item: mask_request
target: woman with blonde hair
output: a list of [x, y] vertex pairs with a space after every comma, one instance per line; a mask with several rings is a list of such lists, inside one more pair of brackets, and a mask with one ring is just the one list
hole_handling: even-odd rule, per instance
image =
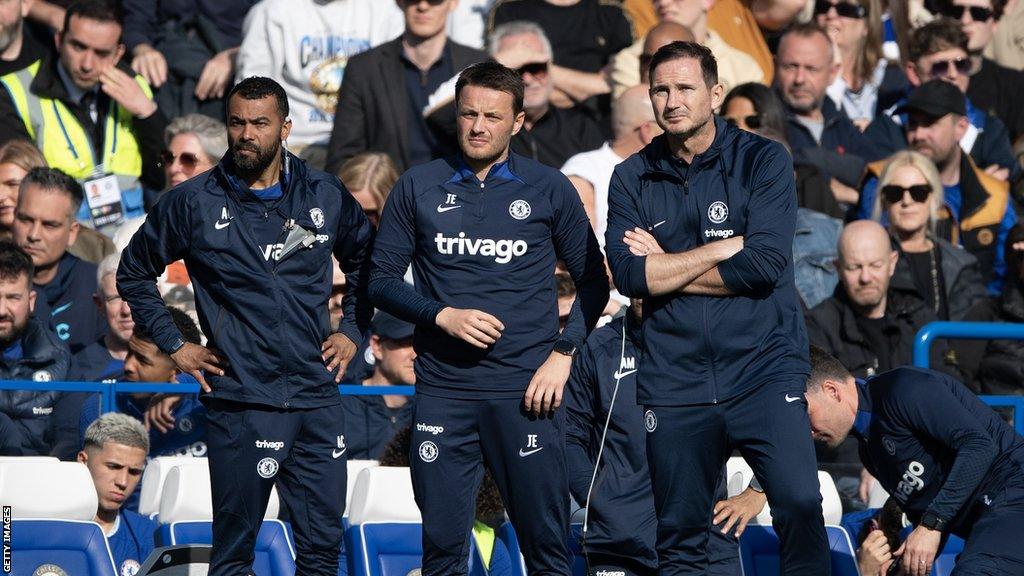
[[907, 79], [897, 62], [889, 62], [883, 55], [884, 29], [882, 19], [883, 11], [880, 0], [816, 0], [814, 11], [816, 22], [823, 28], [834, 43], [837, 57], [841, 64], [841, 72], [827, 89], [827, 93], [837, 107], [843, 110], [858, 127], [863, 131], [877, 113], [888, 108], [902, 98], [909, 86]]
[[892, 285], [913, 287], [942, 320], [960, 320], [974, 304], [985, 298], [986, 293], [978, 262], [973, 255], [936, 235], [936, 228], [943, 205], [944, 192], [937, 169], [927, 157], [914, 151], [901, 151], [890, 157], [881, 173], [872, 218], [886, 226], [900, 255]]
[[374, 226], [378, 225], [379, 217], [389, 193], [398, 179], [399, 175], [393, 162], [387, 154], [376, 152], [366, 152], [356, 155], [345, 162], [339, 170], [337, 176], [361, 206], [365, 214]]

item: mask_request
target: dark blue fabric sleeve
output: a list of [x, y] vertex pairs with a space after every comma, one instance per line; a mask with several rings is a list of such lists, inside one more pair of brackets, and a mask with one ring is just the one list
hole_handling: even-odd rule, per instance
[[890, 396], [888, 409], [902, 424], [915, 432], [933, 438], [955, 454], [955, 458], [943, 485], [930, 504], [927, 511], [946, 521], [951, 520], [964, 505], [971, 494], [978, 488], [998, 454], [998, 448], [985, 428], [954, 395], [947, 383], [935, 380], [953, 381], [951, 377], [935, 373], [932, 379], [903, 379]]
[[142, 227], [138, 230], [122, 253], [117, 275], [117, 291], [130, 306], [133, 319], [153, 340], [162, 351], [169, 353], [181, 338], [181, 333], [174, 324], [156, 285], [156, 281], [169, 263], [182, 259], [189, 248], [191, 230], [189, 198], [180, 187], [166, 193], [151, 211]]
[[413, 183], [406, 173], [395, 185], [384, 207], [373, 252], [369, 284], [369, 296], [376, 306], [397, 317], [422, 326], [434, 326], [437, 315], [445, 306], [439, 302], [421, 295], [411, 286], [404, 281], [404, 275], [412, 260], [416, 247], [416, 210]]
[[78, 424], [79, 432], [79, 447], [84, 446], [85, 432], [90, 424], [99, 418], [101, 410], [100, 404], [101, 398], [99, 394], [93, 394], [83, 402]]
[[570, 342], [578, 349], [582, 347], [588, 335], [595, 326], [608, 301], [610, 288], [604, 265], [604, 258], [578, 193], [566, 177], [558, 173], [557, 181], [553, 183], [553, 206], [554, 210], [553, 241], [556, 254], [564, 263], [575, 284], [577, 294], [560, 339]]
[[726, 288], [737, 295], [763, 295], [771, 292], [791, 260], [797, 210], [794, 172], [791, 158], [781, 144], [772, 141], [753, 163], [755, 172], [750, 183], [750, 198], [747, 205], [746, 224], [743, 250], [719, 264], [718, 269]]
[[594, 387], [598, 385], [593, 351], [586, 345], [574, 360], [565, 391], [566, 429], [566, 440], [565, 449], [570, 493], [579, 505], [585, 505], [593, 468], [593, 463], [590, 457], [590, 443], [594, 433], [595, 425], [594, 420], [598, 412], [595, 402]]
[[145, 43], [153, 46], [156, 41], [158, 1], [154, 0], [122, 0], [124, 27], [124, 42], [127, 48], [129, 62], [131, 58], [131, 52], [137, 45]]
[[370, 258], [372, 252], [374, 229], [354, 198], [339, 180], [335, 184], [339, 189], [341, 200], [341, 214], [339, 220], [339, 227], [335, 234], [335, 242], [333, 252], [345, 274], [347, 289], [342, 301], [343, 316], [336, 330], [351, 340], [358, 347], [373, 315], [373, 307], [368, 296], [367, 287], [369, 280]]
[[861, 190], [856, 213], [856, 219], [871, 219], [876, 196], [878, 192], [877, 188], [878, 182], [877, 178], [871, 176], [864, 184]]
[[636, 204], [633, 186], [639, 186], [621, 164], [615, 169], [610, 183], [608, 195], [608, 216], [605, 239], [605, 249], [615, 285], [620, 293], [628, 297], [642, 298], [649, 295], [645, 272], [646, 256], [634, 256], [623, 240], [625, 232], [637, 227], [646, 230], [647, 226], [643, 221]]
[[993, 265], [993, 276], [987, 284], [988, 294], [991, 296], [997, 296], [1001, 294], [1005, 280], [1007, 269], [1007, 265], [1005, 249], [1006, 240], [1010, 231], [1017, 222], [1017, 218], [1014, 203], [1010, 194], [1005, 212], [1000, 224], [995, 245], [995, 259]]

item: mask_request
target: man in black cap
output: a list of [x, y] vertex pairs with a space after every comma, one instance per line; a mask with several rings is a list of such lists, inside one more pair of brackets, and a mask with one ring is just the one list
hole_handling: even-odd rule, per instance
[[[378, 459], [395, 434], [410, 424], [413, 411], [413, 398], [408, 395], [377, 395], [343, 396], [342, 406], [345, 413], [345, 431], [344, 442], [349, 459]], [[416, 356], [412, 341], [414, 325], [379, 310], [372, 319], [369, 349], [374, 359], [374, 367], [372, 375], [361, 383], [367, 386], [415, 385], [413, 362]]]
[[[907, 115], [906, 134], [910, 149], [925, 155], [936, 164], [944, 190], [944, 206], [939, 215], [938, 232], [940, 236], [965, 248], [979, 260], [990, 295], [999, 295], [1006, 271], [1005, 242], [1008, 232], [1016, 222], [1016, 214], [1010, 201], [1009, 184], [979, 169], [971, 157], [961, 149], [960, 141], [969, 127], [965, 97], [955, 85], [939, 80], [932, 80], [921, 85], [912, 91], [906, 102], [896, 112]], [[874, 207], [878, 178], [887, 160], [868, 165], [868, 177], [862, 189], [858, 213], [859, 218], [870, 218]]]

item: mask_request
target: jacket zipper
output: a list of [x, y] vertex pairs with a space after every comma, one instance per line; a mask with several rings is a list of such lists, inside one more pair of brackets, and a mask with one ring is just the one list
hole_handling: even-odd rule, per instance
[[[708, 319], [708, 298], [702, 296], [702, 311], [703, 333], [705, 348], [708, 358], [711, 379], [712, 391], [712, 404], [718, 404], [717, 389], [717, 381], [711, 344], [711, 337]], [[696, 198], [694, 195], [693, 200], [696, 216], [696, 230], [697, 245], [700, 246], [700, 216], [701, 212]], [[684, 195], [689, 197], [689, 173], [692, 167], [697, 162], [697, 158], [695, 155], [687, 169], [683, 182]]]

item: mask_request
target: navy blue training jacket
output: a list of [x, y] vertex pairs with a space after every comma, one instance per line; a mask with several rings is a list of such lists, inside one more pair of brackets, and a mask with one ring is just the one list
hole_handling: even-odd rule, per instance
[[[342, 265], [349, 288], [343, 301], [344, 315], [338, 330], [358, 345], [373, 313], [365, 293], [373, 231], [359, 206], [336, 177], [306, 167], [302, 161], [288, 153], [289, 174], [282, 174], [283, 198], [265, 205], [233, 177], [234, 169], [228, 156], [212, 170], [165, 193], [123, 253], [117, 279], [119, 293], [129, 302], [135, 322], [147, 332], [162, 351], [170, 352], [182, 339], [165, 308], [155, 283], [167, 264], [184, 258], [194, 289], [198, 316], [209, 347], [220, 351], [230, 361], [224, 377], [206, 375], [214, 398], [288, 408], [311, 408], [339, 403], [340, 397], [321, 357], [321, 343], [331, 332], [327, 303], [332, 287], [331, 251]], [[317, 235], [311, 245], [276, 259], [286, 238], [281, 225], [272, 228], [275, 237], [257, 237], [258, 232], [269, 228], [250, 221], [255, 208], [269, 221], [289, 219]]]
[[[561, 172], [511, 152], [507, 161], [493, 166], [483, 182], [458, 159], [438, 160], [410, 169], [398, 180], [385, 205], [374, 250], [369, 290], [374, 303], [386, 312], [417, 325], [414, 337], [417, 392], [455, 398], [514, 398], [522, 395], [538, 367], [547, 359], [559, 337], [581, 348], [608, 300], [609, 286], [600, 249], [575, 188]], [[463, 309], [478, 309], [495, 316], [506, 326], [499, 340], [484, 351], [449, 335], [435, 325], [436, 315], [447, 306]], [[554, 271], [557, 259], [563, 260], [577, 287], [577, 297], [564, 332], [559, 336], [556, 285]], [[415, 290], [402, 280], [410, 262], [414, 272]]]
[[646, 435], [643, 412], [636, 400], [636, 375], [639, 350], [640, 327], [627, 310], [625, 315], [594, 331], [574, 361], [565, 394], [566, 420], [566, 456], [570, 491], [576, 502], [585, 507], [606, 418], [611, 414], [600, 467], [591, 493], [586, 542], [589, 551], [624, 556], [652, 568], [658, 564], [655, 548], [657, 521], [646, 454]]
[[[644, 298], [643, 355], [639, 370], [638, 396], [641, 404], [674, 406], [721, 402], [769, 381], [795, 382], [800, 388], [809, 369], [807, 336], [793, 275], [792, 252], [797, 207], [792, 160], [782, 145], [734, 127], [715, 117], [716, 137], [708, 150], [695, 156], [689, 165], [673, 157], [663, 135], [616, 167], [610, 184], [606, 250], [617, 288], [624, 295]], [[634, 256], [623, 241], [624, 232], [637, 226], [650, 232], [667, 253], [683, 253], [707, 243], [737, 235], [744, 236], [744, 249], [717, 267], [732, 297], [719, 297], [673, 294], [650, 296], [646, 280], [646, 256]]]
[[930, 512], [948, 523], [950, 531], [966, 538], [974, 522], [1008, 487], [1024, 488], [1024, 440], [988, 406], [955, 379], [943, 373], [904, 366], [865, 381], [858, 381], [859, 406], [852, 434], [858, 439], [862, 462], [914, 522], [918, 522], [925, 512]]

